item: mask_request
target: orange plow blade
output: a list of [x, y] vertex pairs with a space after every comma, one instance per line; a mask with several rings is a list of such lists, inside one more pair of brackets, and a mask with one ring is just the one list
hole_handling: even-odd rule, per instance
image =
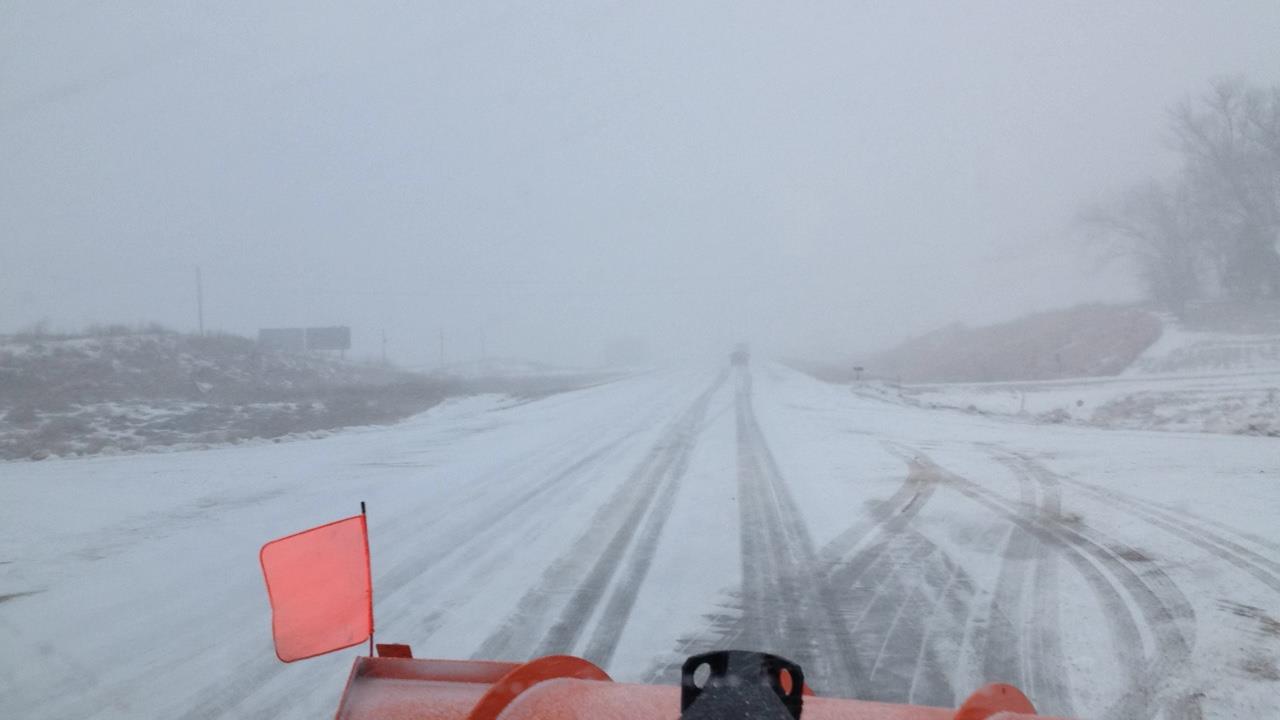
[[[1027, 698], [1012, 685], [990, 684], [973, 693], [959, 708], [941, 708], [828, 698], [802, 693], [803, 676], [799, 668], [775, 657], [754, 653], [714, 653], [689, 659], [681, 686], [657, 686], [616, 683], [592, 663], [572, 656], [550, 656], [522, 664], [496, 662], [413, 659], [404, 646], [396, 646], [397, 657], [357, 658], [336, 716], [338, 720], [545, 720], [593, 719], [630, 720], [672, 720], [676, 718], [748, 717], [817, 720], [1021, 720], [1040, 718]], [[698, 687], [694, 672], [695, 665], [713, 663], [721, 656], [734, 656]], [[720, 671], [736, 662], [750, 670], [742, 677], [721, 676]], [[753, 669], [760, 658], [779, 662], [756, 674]], [[745, 688], [762, 694], [744, 698], [736, 696]], [[771, 677], [768, 668], [783, 669]]]

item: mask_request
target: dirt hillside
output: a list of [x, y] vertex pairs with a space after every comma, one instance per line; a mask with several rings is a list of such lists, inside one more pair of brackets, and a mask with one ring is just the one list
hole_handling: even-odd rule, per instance
[[1005, 323], [979, 327], [951, 325], [907, 341], [887, 351], [871, 356], [862, 362], [867, 374], [910, 382], [971, 382], [1033, 380], [1115, 375], [1130, 365], [1140, 354], [1160, 337], [1162, 325], [1159, 317], [1138, 308], [1097, 305], [1091, 305], [1033, 314]]

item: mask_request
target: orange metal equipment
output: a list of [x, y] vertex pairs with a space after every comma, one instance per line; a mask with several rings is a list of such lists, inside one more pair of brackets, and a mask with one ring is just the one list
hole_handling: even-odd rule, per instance
[[[357, 657], [336, 715], [336, 720], [787, 720], [841, 720], [1027, 720], [1039, 717], [1026, 697], [1012, 685], [990, 684], [976, 691], [957, 709], [891, 704], [815, 696], [805, 681], [802, 667], [786, 659], [765, 653], [727, 650], [692, 656], [683, 665], [680, 686], [651, 686], [614, 683], [603, 670], [581, 658], [556, 654], [524, 663], [414, 659], [408, 645], [377, 644], [377, 657]], [[374, 625], [367, 528], [362, 502], [360, 515], [268, 542], [259, 555], [272, 609], [272, 628], [278, 657], [287, 663], [372, 640]]]
[[[524, 663], [413, 659], [405, 646], [379, 646], [380, 657], [357, 657], [335, 720], [652, 720], [675, 720], [687, 698], [689, 687], [636, 685], [612, 682], [605, 672], [585, 660], [570, 656], [551, 656]], [[803, 720], [1045, 720], [1021, 692], [1009, 685], [991, 684], [976, 691], [957, 709], [938, 708], [819, 697], [803, 694]], [[772, 690], [784, 701], [795, 700], [793, 718], [800, 718], [800, 688], [790, 687], [773, 683]], [[736, 717], [758, 717], [752, 713]]]

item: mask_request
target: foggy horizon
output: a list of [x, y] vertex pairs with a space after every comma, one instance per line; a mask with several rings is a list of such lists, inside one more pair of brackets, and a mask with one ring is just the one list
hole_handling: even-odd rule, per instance
[[384, 3], [320, 10], [305, 2], [206, 9], [163, 2], [122, 14], [100, 7], [37, 3], [0, 9], [0, 333], [45, 320], [61, 331], [96, 323], [157, 322], [186, 332], [196, 328], [195, 267], [203, 271], [206, 328], [252, 335], [263, 327], [350, 324], [357, 356], [377, 356], [384, 330], [391, 360], [410, 366], [435, 364], [442, 332], [451, 362], [487, 355], [591, 365], [613, 340], [639, 337], [659, 359], [722, 351], [742, 339], [767, 352], [838, 357], [875, 350], [950, 322], [983, 323], [1081, 302], [1135, 300], [1139, 290], [1121, 269], [1085, 260], [1073, 220], [1080, 207], [1170, 167], [1165, 108], [1227, 75], [1269, 85], [1280, 80], [1280, 4], [1093, 4], [1068, 7], [1019, 4], [782, 7], [758, 3], [554, 8], [418, 7]]

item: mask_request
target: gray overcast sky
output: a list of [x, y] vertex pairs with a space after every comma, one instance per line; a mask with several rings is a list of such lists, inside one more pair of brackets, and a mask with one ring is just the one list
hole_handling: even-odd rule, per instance
[[386, 329], [393, 358], [409, 363], [433, 361], [437, 334], [446, 331], [452, 360], [476, 356], [482, 331], [491, 354], [591, 363], [611, 337], [642, 336], [662, 355], [719, 351], [738, 337], [784, 352], [845, 352], [873, 348], [953, 320], [986, 321], [1086, 299], [1127, 297], [1127, 287], [1074, 253], [1070, 222], [1080, 204], [1167, 168], [1163, 108], [1222, 74], [1280, 83], [1280, 2], [680, 2], [588, 3], [241, 2], [0, 0], [0, 332], [46, 317], [57, 327], [154, 320], [188, 330], [195, 326], [193, 266], [204, 268], [208, 326], [250, 334], [263, 325], [351, 324], [361, 352], [376, 353], [378, 331]]

